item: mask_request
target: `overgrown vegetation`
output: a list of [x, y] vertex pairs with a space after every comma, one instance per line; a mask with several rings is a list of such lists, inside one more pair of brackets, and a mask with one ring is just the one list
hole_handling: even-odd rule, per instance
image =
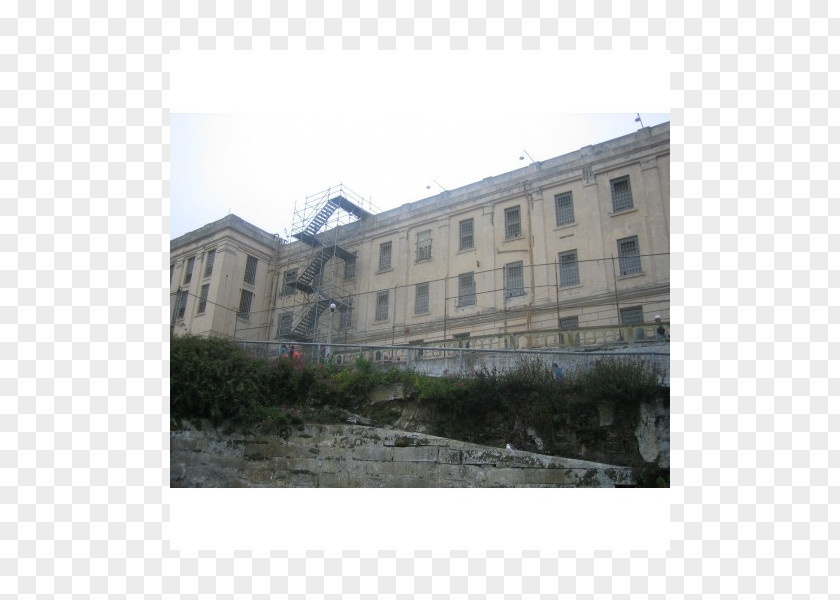
[[188, 336], [171, 338], [171, 397], [170, 412], [174, 427], [179, 427], [182, 420], [197, 422], [205, 419], [216, 425], [226, 422], [244, 426], [263, 426], [282, 432], [305, 422], [337, 422], [346, 418], [347, 411], [365, 399], [372, 389], [381, 383], [398, 380], [399, 374], [377, 371], [370, 362], [360, 357], [352, 368], [342, 368], [330, 363], [307, 364], [290, 358], [259, 359], [253, 357], [231, 341]]
[[[402, 411], [395, 403], [368, 404], [372, 390], [384, 384], [400, 383], [407, 399], [418, 406], [428, 433], [472, 442], [499, 445], [512, 442], [517, 448], [601, 460], [608, 458], [610, 452], [631, 452], [636, 446], [633, 431], [638, 423], [640, 402], [668, 396], [660, 385], [660, 372], [647, 363], [618, 359], [598, 361], [588, 369], [568, 374], [563, 381], [555, 381], [551, 369], [541, 360], [525, 357], [515, 369], [503, 373], [485, 368], [465, 376], [434, 377], [394, 368], [383, 370], [360, 356], [353, 365], [325, 363], [306, 363], [286, 358], [265, 359], [253, 358], [232, 342], [193, 337], [178, 337], [171, 339], [171, 414], [175, 428], [184, 419], [195, 421], [206, 419], [217, 425], [223, 422], [250, 427], [258, 426], [284, 434], [305, 422], [344, 422], [351, 410], [380, 424], [396, 422]], [[668, 485], [667, 473], [649, 469], [643, 473], [647, 485]], [[600, 410], [608, 410], [612, 416], [610, 428], [603, 425]]]

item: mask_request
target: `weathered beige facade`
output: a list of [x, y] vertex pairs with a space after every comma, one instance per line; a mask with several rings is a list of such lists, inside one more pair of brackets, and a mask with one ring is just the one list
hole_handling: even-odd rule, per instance
[[[540, 345], [574, 345], [614, 341], [627, 335], [620, 325], [652, 325], [657, 314], [667, 327], [669, 320], [669, 190], [670, 126], [666, 123], [427, 198], [378, 214], [369, 214], [339, 192], [324, 199], [332, 203], [292, 232], [298, 240], [286, 243], [231, 216], [173, 241], [173, 293], [184, 280], [184, 262], [218, 244], [217, 267], [209, 280], [209, 297], [219, 304], [236, 308], [243, 288], [254, 292], [251, 314], [263, 310], [266, 318], [234, 319], [230, 309], [198, 312], [193, 296], [181, 321], [175, 318], [175, 332], [234, 336], [238, 339], [297, 339], [324, 341], [331, 322], [333, 343], [428, 344], [467, 338], [493, 340], [492, 347], [532, 345], [533, 332], [546, 332]], [[250, 287], [242, 283], [248, 255], [258, 258], [257, 282]], [[335, 212], [349, 214], [352, 222], [330, 229], [326, 218]], [[638, 336], [652, 336], [656, 328], [636, 329]], [[201, 282], [192, 282], [191, 292], [200, 297]], [[328, 304], [336, 303], [337, 311], [331, 318]]]
[[254, 340], [264, 340], [266, 327], [272, 315], [272, 292], [276, 277], [272, 269], [280, 243], [279, 238], [265, 232], [234, 215], [229, 216], [172, 240], [170, 255], [170, 300], [171, 328], [174, 335], [187, 334]]

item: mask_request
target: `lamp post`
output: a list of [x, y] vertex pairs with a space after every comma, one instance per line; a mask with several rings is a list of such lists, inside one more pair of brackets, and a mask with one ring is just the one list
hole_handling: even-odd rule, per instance
[[336, 305], [334, 302], [329, 305], [330, 312], [330, 316], [328, 329], [327, 336], [327, 348], [326, 355], [328, 359], [331, 357], [332, 330], [333, 328], [333, 315], [336, 309]]

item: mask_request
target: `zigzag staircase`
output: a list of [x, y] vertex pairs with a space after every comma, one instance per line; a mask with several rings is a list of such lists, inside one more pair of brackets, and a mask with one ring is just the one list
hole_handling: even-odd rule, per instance
[[327, 223], [336, 210], [340, 209], [363, 220], [372, 214], [342, 194], [338, 194], [329, 198], [302, 230], [292, 234], [292, 236], [312, 247], [319, 249], [315, 257], [294, 282], [296, 288], [307, 294], [317, 294], [317, 299], [305, 311], [303, 316], [293, 329], [293, 334], [301, 339], [312, 332], [319, 315], [329, 310], [329, 304], [334, 302], [338, 307], [345, 307], [344, 302], [326, 297], [313, 287], [313, 282], [323, 271], [329, 260], [335, 256], [345, 261], [354, 260], [355, 255], [336, 244], [327, 245], [319, 238], [318, 233]]
[[297, 337], [302, 339], [311, 334], [318, 316], [328, 312], [330, 303], [335, 303], [339, 309], [347, 306], [345, 302], [338, 300], [332, 300], [319, 294], [319, 299], [306, 310], [303, 316], [293, 329], [293, 334]]

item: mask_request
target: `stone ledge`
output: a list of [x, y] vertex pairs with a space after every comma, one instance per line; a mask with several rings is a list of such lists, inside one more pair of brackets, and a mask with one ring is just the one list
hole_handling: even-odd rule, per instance
[[500, 449], [412, 432], [346, 425], [307, 425], [287, 440], [269, 435], [226, 437], [216, 430], [173, 432], [170, 437], [170, 486], [177, 487], [459, 487], [608, 487], [633, 484], [631, 468], [513, 450]]

